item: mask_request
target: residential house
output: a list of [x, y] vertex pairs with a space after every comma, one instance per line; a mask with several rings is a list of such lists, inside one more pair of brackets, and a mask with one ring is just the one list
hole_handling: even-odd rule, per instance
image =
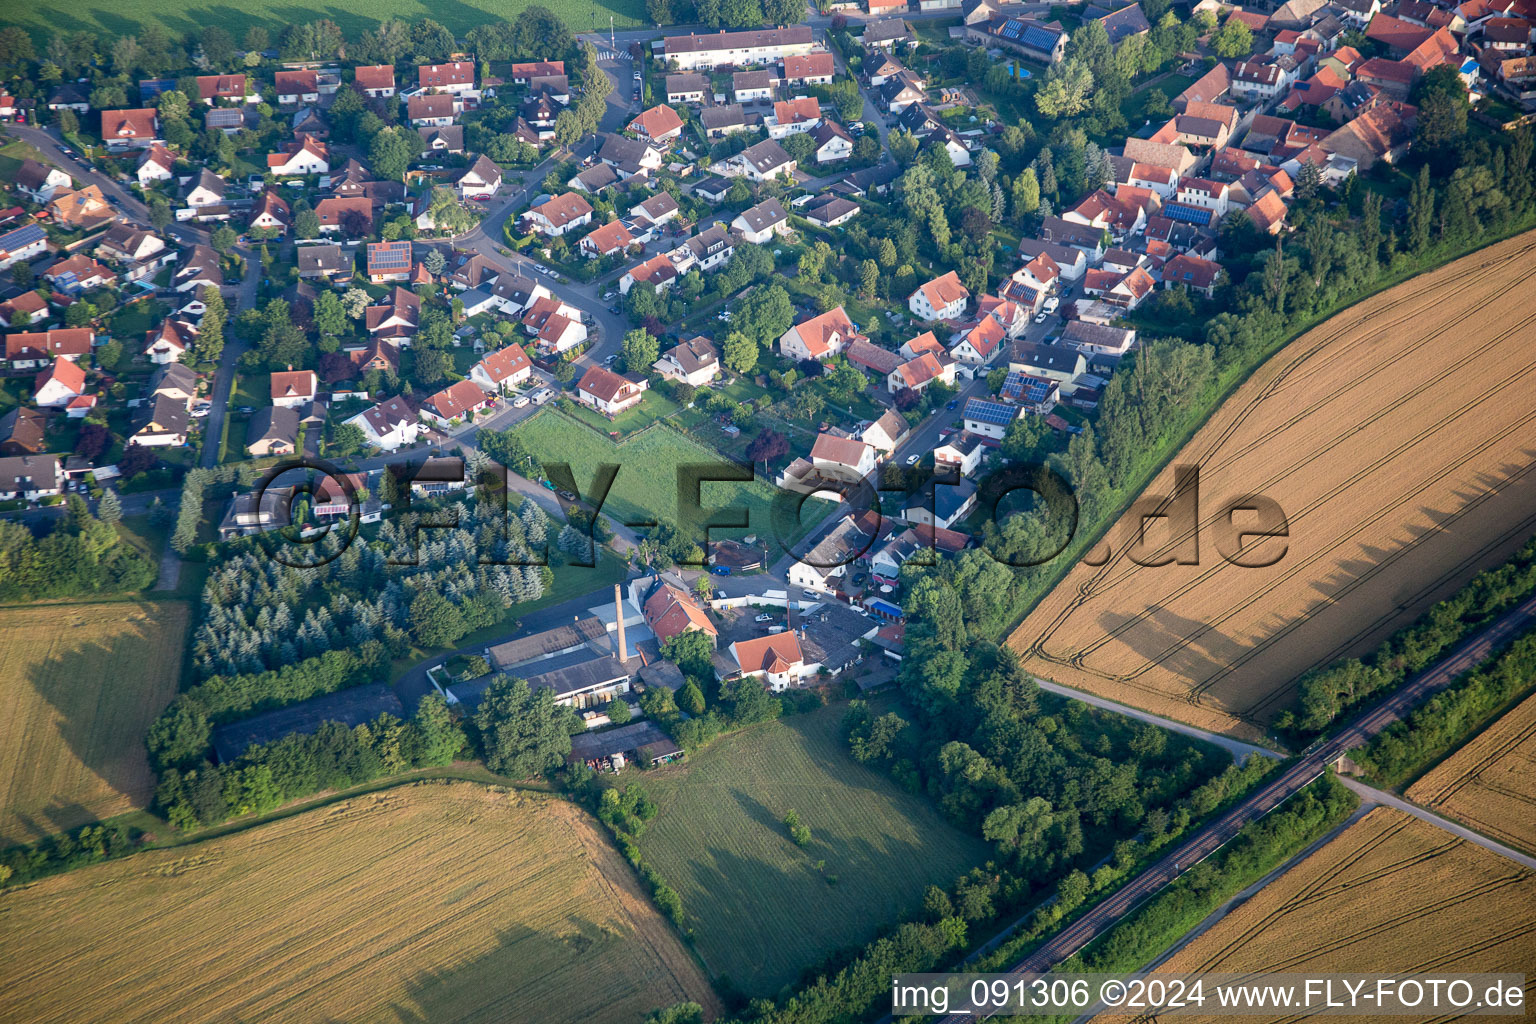
[[1246, 100], [1255, 100], [1266, 103], [1277, 98], [1289, 89], [1295, 78], [1295, 73], [1277, 62], [1264, 62], [1254, 59], [1238, 63], [1231, 72], [1230, 92], [1236, 97]]
[[699, 387], [714, 379], [720, 372], [719, 352], [708, 338], [695, 337], [680, 342], [665, 353], [652, 364], [652, 368], [664, 378]]
[[[15, 328], [40, 326], [47, 323], [51, 318], [49, 306], [40, 293], [34, 290], [23, 292], [12, 298], [0, 303], [0, 325], [8, 329]], [[3, 246], [4, 236], [0, 236], [0, 246]]]
[[132, 432], [127, 439], [128, 443], [148, 447], [168, 447], [186, 445], [191, 429], [191, 419], [187, 404], [181, 400], [165, 395], [155, 395], [153, 402], [145, 402], [132, 424]]
[[475, 91], [475, 64], [471, 61], [456, 61], [440, 64], [418, 65], [418, 82], [420, 90], [442, 92], [461, 96]]
[[1394, 163], [1406, 152], [1412, 137], [1412, 129], [1395, 111], [1386, 107], [1377, 107], [1355, 118], [1326, 137], [1320, 145], [1325, 152], [1346, 157], [1354, 161], [1360, 172], [1368, 171], [1378, 161]]
[[12, 180], [17, 189], [36, 203], [47, 203], [59, 189], [71, 188], [72, 180], [68, 174], [59, 168], [26, 158], [21, 163]]
[[57, 356], [50, 367], [36, 376], [34, 383], [33, 404], [40, 408], [60, 408], [67, 405], [76, 398], [84, 394], [86, 373], [85, 368], [73, 361]]
[[77, 190], [65, 190], [58, 193], [46, 206], [47, 213], [57, 227], [66, 231], [74, 229], [91, 230], [116, 219], [116, 214], [97, 185], [91, 184]]
[[971, 477], [980, 466], [985, 452], [985, 447], [982, 436], [963, 431], [951, 435], [934, 448], [933, 455], [936, 474], [942, 476], [952, 471], [959, 478]]
[[916, 43], [916, 37], [911, 27], [903, 18], [893, 18], [865, 23], [864, 30], [860, 37], [861, 44], [867, 49], [891, 49], [900, 44], [904, 45]]
[[32, 501], [61, 494], [64, 486], [64, 477], [59, 458], [54, 455], [20, 455], [0, 459], [0, 500], [14, 500], [21, 499]]
[[283, 106], [292, 106], [318, 102], [320, 94], [318, 80], [318, 72], [312, 68], [298, 70], [280, 70], [275, 73], [275, 90], [279, 104]]
[[748, 130], [749, 126], [746, 119], [743, 107], [739, 102], [708, 107], [702, 110], [698, 116], [706, 138], [711, 140], [723, 138], [736, 132]]
[[601, 134], [602, 143], [598, 152], [598, 159], [614, 168], [623, 179], [639, 176], [643, 177], [663, 166], [663, 157], [659, 150], [645, 142], [613, 134]]
[[767, 242], [776, 235], [786, 234], [790, 229], [787, 213], [776, 198], [770, 198], [740, 213], [731, 223], [731, 229], [744, 241], [755, 243]]
[[835, 71], [834, 59], [831, 53], [821, 53], [785, 56], [782, 60], [782, 79], [786, 86], [793, 87], [832, 83]]
[[187, 321], [168, 317], [160, 326], [147, 332], [143, 353], [153, 365], [164, 366], [178, 362], [185, 351], [190, 347], [198, 333], [196, 327]]
[[923, 321], [954, 320], [963, 316], [971, 294], [960, 282], [956, 272], [951, 271], [918, 287], [908, 298], [908, 307], [914, 316]]
[[662, 191], [635, 205], [630, 211], [630, 217], [636, 231], [643, 231], [647, 234], [652, 234], [655, 230], [676, 219], [680, 214], [680, 207], [670, 193]]
[[487, 354], [471, 368], [469, 379], [487, 391], [504, 394], [531, 378], [533, 370], [530, 360], [522, 347], [514, 344]]
[[291, 212], [288, 203], [274, 191], [270, 189], [264, 191], [254, 204], [248, 226], [254, 230], [268, 230], [280, 235], [286, 233], [291, 223]]
[[1064, 392], [1070, 389], [1073, 381], [1087, 371], [1087, 363], [1083, 355], [1075, 349], [1064, 346], [1053, 346], [1024, 341], [1015, 341], [1010, 356], [1010, 370], [1019, 371], [1029, 375], [1055, 381], [1062, 386]]
[[250, 455], [257, 457], [276, 455], [292, 455], [297, 449], [301, 415], [297, 409], [284, 406], [264, 406], [256, 409], [248, 421], [245, 446]]
[[1069, 321], [1065, 325], [1060, 339], [1063, 345], [1069, 345], [1091, 359], [1096, 356], [1118, 359], [1131, 349], [1136, 339], [1136, 329], [1097, 324], [1080, 321]]
[[768, 689], [778, 693], [801, 684], [805, 679], [813, 678], [819, 666], [807, 665], [797, 632], [787, 631], [781, 633], [732, 642], [728, 650], [736, 669], [742, 676], [761, 680]]
[[843, 308], [839, 306], [792, 327], [778, 338], [780, 351], [786, 358], [797, 360], [812, 359], [826, 361], [839, 355], [855, 340], [869, 341], [867, 337], [860, 334]]
[[948, 385], [954, 384], [955, 362], [946, 352], [942, 359], [933, 352], [924, 352], [899, 365], [887, 378], [886, 387], [890, 393], [895, 394], [903, 390], [921, 392], [937, 379]]
[[707, 95], [712, 97], [713, 91], [708, 76], [697, 73], [683, 73], [681, 74], [670, 74], [665, 77], [666, 100], [668, 104], [685, 103], [701, 104]]
[[48, 95], [46, 107], [52, 111], [70, 110], [82, 115], [89, 112], [90, 108], [88, 97], [75, 82], [62, 82]]
[[592, 366], [585, 371], [577, 387], [577, 401], [593, 408], [611, 418], [640, 403], [648, 386], [643, 378], [635, 380], [620, 375], [602, 366]]
[[976, 507], [978, 489], [976, 483], [971, 480], [962, 478], [957, 483], [946, 483], [933, 480], [921, 491], [907, 499], [903, 512], [903, 518], [910, 523], [948, 530], [967, 517]]
[[764, 121], [771, 139], [781, 139], [792, 133], [809, 133], [823, 122], [819, 101], [814, 97], [801, 97], [791, 100], [776, 101], [773, 106], [773, 113]]
[[412, 268], [412, 243], [408, 240], [368, 243], [366, 249], [366, 274], [372, 283], [400, 282], [409, 280]]
[[370, 98], [390, 98], [396, 94], [396, 79], [394, 65], [364, 65], [354, 68], [354, 87]]
[[9, 457], [38, 454], [46, 447], [46, 434], [50, 413], [23, 406], [16, 406], [0, 417], [0, 456]]
[[175, 156], [162, 145], [156, 144], [149, 147], [141, 152], [137, 164], [135, 175], [141, 187], [147, 188], [158, 182], [171, 180], [174, 176]]
[[657, 642], [664, 645], [673, 639], [687, 632], [697, 632], [707, 636], [712, 647], [718, 636], [718, 630], [708, 616], [687, 591], [672, 583], [658, 581], [641, 606], [642, 616]]
[[531, 209], [523, 218], [532, 231], [552, 236], [559, 236], [591, 222], [594, 208], [579, 193], [567, 192]]
[[95, 342], [95, 332], [88, 328], [66, 328], [50, 330], [6, 334], [6, 359], [12, 371], [37, 369], [48, 366], [58, 357], [73, 361], [88, 360]]
[[657, 105], [645, 111], [630, 122], [627, 128], [657, 145], [667, 145], [680, 136], [684, 125], [683, 121], [672, 107], [664, 105]]
[[339, 234], [351, 238], [361, 238], [371, 233], [373, 229], [374, 208], [372, 200], [365, 196], [347, 197], [332, 196], [319, 201], [313, 209], [319, 220], [322, 235]]
[[6, 269], [18, 262], [28, 260], [47, 251], [48, 242], [46, 232], [40, 225], [30, 224], [0, 235], [0, 269]]
[[445, 94], [424, 94], [410, 97], [407, 103], [407, 118], [412, 127], [441, 127], [453, 124], [455, 120], [455, 102], [453, 96]]
[[351, 253], [343, 250], [341, 246], [332, 244], [298, 246], [296, 250], [299, 278], [306, 280], [325, 280], [335, 283], [343, 283], [352, 277], [355, 269], [355, 259]]
[[1191, 291], [1197, 291], [1209, 298], [1213, 296], [1223, 271], [1221, 264], [1184, 253], [1179, 253], [1164, 265], [1161, 277], [1165, 288], [1179, 286]]
[[290, 370], [284, 371], [275, 371], [270, 376], [270, 401], [275, 406], [289, 408], [299, 408], [307, 405], [314, 401], [318, 394], [318, 378], [313, 370]]
[[43, 273], [42, 278], [55, 291], [66, 295], [75, 296], [104, 287], [110, 287], [116, 284], [117, 276], [111, 269], [81, 252], [56, 262]]
[[420, 411], [422, 417], [445, 429], [470, 420], [478, 413], [487, 408], [491, 399], [473, 380], [460, 380], [436, 393], [426, 400]]
[[388, 301], [365, 309], [364, 322], [369, 334], [397, 345], [408, 344], [420, 322], [421, 299], [411, 291], [396, 284], [390, 295]]
[[988, 315], [979, 318], [972, 325], [957, 332], [952, 341], [949, 353], [955, 361], [972, 366], [988, 365], [1002, 348], [1002, 342], [1009, 337], [1008, 331], [998, 318]]
[[894, 410], [887, 409], [878, 419], [868, 425], [860, 435], [860, 439], [874, 450], [879, 458], [886, 458], [893, 454], [896, 448], [905, 441], [909, 434], [910, 429], [904, 417]]
[[665, 62], [676, 64], [683, 72], [727, 66], [747, 66], [779, 62], [787, 57], [809, 54], [817, 50], [810, 25], [796, 25], [791, 27], [670, 36], [664, 38], [662, 51]]
[[623, 221], [614, 220], [600, 226], [581, 238], [578, 248], [584, 257], [594, 259], [616, 253], [621, 253], [635, 242], [635, 238]]
[[842, 196], [822, 196], [803, 209], [802, 213], [807, 220], [824, 228], [836, 227], [850, 220], [862, 210], [859, 204]]
[[1059, 63], [1063, 58], [1069, 35], [1058, 21], [1043, 22], [1031, 17], [1009, 17], [1000, 14], [964, 27], [966, 41], [989, 47], [999, 47], [1047, 64]]
[[[1023, 305], [1031, 316], [1040, 311], [1046, 299], [1056, 291], [1058, 282], [1062, 276], [1061, 268], [1048, 252], [1040, 252], [1028, 260], [1023, 267], [1016, 271], [999, 287], [999, 296]], [[1067, 248], [1079, 261], [1084, 261], [1084, 254], [1079, 250]]]
[[159, 134], [159, 121], [157, 111], [153, 108], [106, 110], [101, 112], [101, 138], [110, 151], [119, 151], [133, 148], [144, 149], [164, 141]]
[[236, 103], [255, 102], [259, 100], [259, 95], [247, 93], [246, 76], [242, 74], [197, 76], [196, 82], [199, 99], [205, 104], [214, 105], [220, 100]]
[[788, 155], [778, 143], [770, 139], [758, 143], [714, 165], [713, 172], [728, 177], [743, 177], [750, 181], [759, 182], [769, 181], [781, 175], [793, 176], [797, 165], [796, 161]]
[[[467, 168], [462, 171], [453, 183], [461, 198], [479, 198], [488, 197], [500, 189], [503, 178], [501, 170], [497, 164], [482, 153]], [[566, 193], [567, 197], [574, 193]]]
[[834, 121], [824, 119], [810, 133], [815, 146], [813, 153], [814, 159], [821, 164], [834, 163], [850, 158], [853, 153], [855, 143], [853, 137], [840, 125]]
[[359, 427], [370, 444], [387, 452], [414, 445], [423, 425], [417, 414], [402, 397], [395, 396], [377, 404], [347, 419], [346, 423]]
[[666, 254], [659, 254], [630, 268], [620, 277], [619, 288], [621, 294], [627, 295], [632, 287], [643, 282], [652, 284], [659, 293], [665, 292], [680, 275], [672, 259]]
[[734, 239], [720, 224], [714, 224], [689, 239], [666, 255], [678, 273], [685, 273], [695, 268], [707, 273], [717, 269], [726, 263], [734, 251]]

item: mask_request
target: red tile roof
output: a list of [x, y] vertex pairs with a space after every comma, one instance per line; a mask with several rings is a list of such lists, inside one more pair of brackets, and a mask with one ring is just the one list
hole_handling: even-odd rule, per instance
[[641, 114], [631, 121], [628, 127], [633, 130], [652, 139], [658, 139], [682, 129], [683, 120], [670, 106], [658, 105]]
[[780, 673], [787, 671], [804, 661], [797, 634], [791, 630], [781, 633], [735, 642], [732, 648], [743, 673], [761, 672]]

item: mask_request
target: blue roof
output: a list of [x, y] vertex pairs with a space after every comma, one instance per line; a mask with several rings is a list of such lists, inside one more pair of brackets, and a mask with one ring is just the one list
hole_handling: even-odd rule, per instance
[[1031, 403], [1039, 403], [1045, 401], [1049, 395], [1054, 382], [1019, 371], [1009, 371], [999, 392], [1006, 397]]
[[13, 251], [46, 239], [46, 233], [39, 225], [30, 224], [0, 235], [0, 250]]
[[1046, 52], [1052, 51], [1059, 37], [1055, 33], [1037, 26], [1028, 26], [1019, 38], [1021, 43], [1032, 48]]
[[1166, 203], [1162, 209], [1162, 215], [1172, 220], [1204, 226], [1210, 223], [1213, 211], [1203, 208], [1174, 203]]
[[967, 401], [964, 413], [964, 418], [995, 425], [1006, 425], [1018, 417], [1018, 408], [1007, 403], [978, 398], [972, 398]]

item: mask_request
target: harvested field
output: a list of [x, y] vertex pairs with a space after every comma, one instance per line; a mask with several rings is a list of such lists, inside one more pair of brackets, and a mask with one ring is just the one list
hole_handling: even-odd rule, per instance
[[146, 760], [145, 730], [177, 691], [189, 608], [184, 602], [115, 602], [92, 605], [54, 605], [0, 609], [0, 846], [26, 842], [145, 806], [156, 783]]
[[[1526, 282], [1536, 268], [1536, 235], [1525, 234], [1395, 287], [1328, 320], [1269, 360], [1212, 416], [1107, 536], [1031, 613], [1010, 640], [1036, 674], [1206, 728], [1253, 738], [1294, 703], [1296, 678], [1317, 665], [1366, 652], [1480, 571], [1506, 559], [1536, 528], [1536, 362], [1529, 340], [1536, 329], [1536, 296]], [[1228, 513], [1228, 504], [1246, 495], [1263, 495], [1280, 506], [1289, 538], [1251, 538], [1238, 549], [1232, 533], [1259, 525], [1254, 512]], [[1164, 518], [1147, 518], [1173, 490], [1176, 466], [1198, 467], [1198, 512], [1183, 516], [1194, 501], [1178, 502]], [[1273, 563], [1250, 569], [1226, 560], [1223, 550], [1248, 563]]]
[[706, 979], [640, 890], [627, 864], [578, 809], [557, 799], [458, 783], [407, 786], [356, 798], [189, 847], [137, 855], [7, 891], [0, 907], [0, 1019], [35, 1022], [209, 1020], [315, 1021], [336, 1020], [634, 1022], [654, 1007], [690, 998], [719, 1011]]
[[1407, 796], [1415, 802], [1460, 820], [1484, 834], [1526, 851], [1536, 852], [1536, 695], [1532, 695], [1503, 715], [1472, 740], [1425, 775], [1407, 790]]
[[[920, 905], [927, 884], [945, 885], [989, 857], [987, 844], [954, 828], [924, 799], [906, 792], [886, 775], [854, 762], [841, 735], [842, 706], [834, 706], [753, 727], [719, 740], [678, 766], [639, 780], [660, 808], [638, 843], [646, 860], [680, 895], [696, 948], [713, 975], [726, 976], [748, 995], [770, 995], [836, 950], [868, 942], [880, 926], [894, 922]], [[782, 819], [793, 808], [813, 836], [803, 849], [792, 844]]]
[[[1509, 972], [1528, 974], [1536, 941], [1536, 874], [1474, 844], [1452, 836], [1423, 821], [1389, 808], [1377, 808], [1212, 926], [1158, 968], [1158, 972], [1428, 973]], [[1295, 1015], [1245, 1016], [1244, 1021], [1295, 1020]], [[1527, 1003], [1536, 989], [1536, 976], [1526, 983]]]

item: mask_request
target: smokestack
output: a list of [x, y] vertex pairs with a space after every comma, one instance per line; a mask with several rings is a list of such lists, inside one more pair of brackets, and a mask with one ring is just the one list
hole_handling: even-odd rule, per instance
[[627, 661], [627, 652], [623, 611], [620, 584], [615, 583], [614, 587], [616, 620], [617, 620], [617, 635], [618, 657], [621, 662]]

